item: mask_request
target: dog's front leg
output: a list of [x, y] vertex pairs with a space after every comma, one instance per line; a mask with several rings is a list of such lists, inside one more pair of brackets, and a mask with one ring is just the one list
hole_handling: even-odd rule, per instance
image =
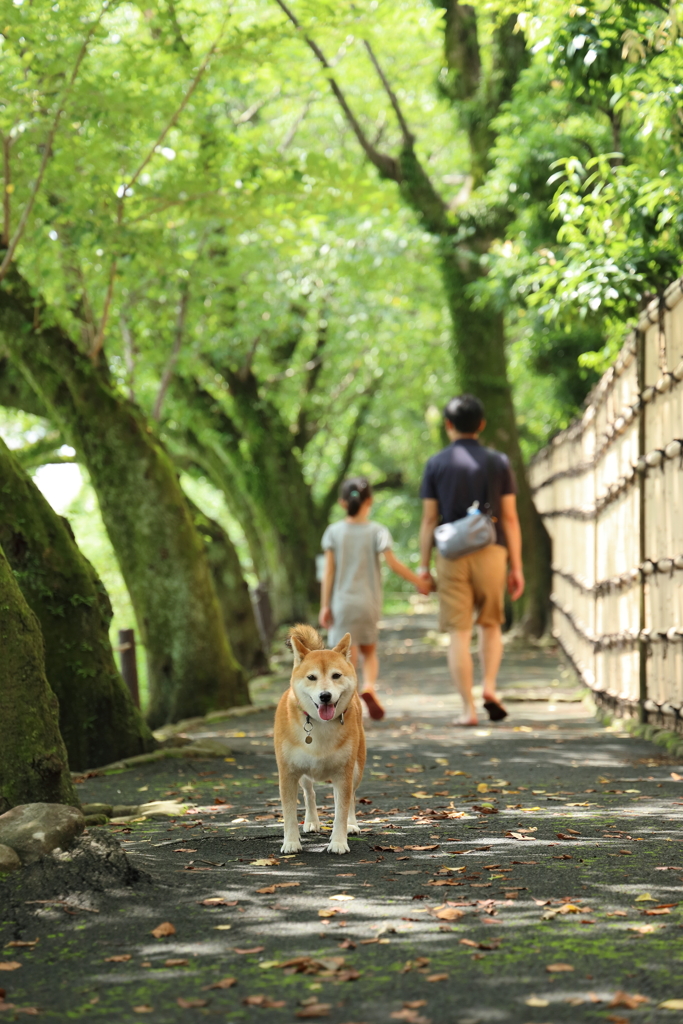
[[352, 778], [345, 777], [338, 782], [334, 782], [335, 814], [333, 828], [330, 841], [327, 847], [327, 853], [343, 854], [349, 853], [350, 849], [347, 840], [347, 829], [349, 812], [353, 795], [353, 787]]
[[284, 840], [281, 849], [281, 854], [301, 853], [302, 849], [297, 818], [297, 797], [299, 780], [296, 775], [280, 770], [279, 783], [284, 822]]
[[311, 778], [305, 775], [301, 778], [300, 783], [304, 794], [305, 810], [305, 816], [303, 828], [304, 833], [307, 833], [320, 831], [320, 822], [317, 810], [315, 792]]

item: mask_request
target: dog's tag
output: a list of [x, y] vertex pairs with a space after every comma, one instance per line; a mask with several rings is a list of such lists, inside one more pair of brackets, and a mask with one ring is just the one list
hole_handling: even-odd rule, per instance
[[312, 737], [309, 735], [307, 735], [305, 739], [306, 744], [308, 744], [312, 743]]

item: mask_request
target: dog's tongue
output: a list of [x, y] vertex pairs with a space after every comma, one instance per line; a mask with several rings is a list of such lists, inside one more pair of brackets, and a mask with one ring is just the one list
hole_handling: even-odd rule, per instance
[[321, 719], [326, 720], [330, 720], [334, 718], [335, 708], [333, 704], [324, 704], [319, 706], [319, 715]]

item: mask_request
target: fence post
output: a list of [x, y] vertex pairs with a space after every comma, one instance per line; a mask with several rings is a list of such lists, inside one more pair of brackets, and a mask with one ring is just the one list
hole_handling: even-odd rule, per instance
[[[642, 723], [647, 721], [646, 703], [648, 696], [647, 662], [648, 654], [648, 642], [643, 633], [646, 627], [646, 605], [645, 596], [646, 578], [642, 571], [640, 575], [639, 616], [639, 716]], [[646, 356], [646, 332], [636, 329], [636, 350], [638, 391], [639, 395], [638, 452], [639, 459], [645, 457], [646, 447], [646, 407], [641, 398], [646, 385], [645, 378]], [[646, 473], [640, 473], [638, 481], [639, 497], [639, 559], [642, 566], [646, 557]]]
[[121, 673], [136, 707], [140, 708], [139, 692], [134, 629], [121, 629], [118, 634], [119, 638], [120, 665]]

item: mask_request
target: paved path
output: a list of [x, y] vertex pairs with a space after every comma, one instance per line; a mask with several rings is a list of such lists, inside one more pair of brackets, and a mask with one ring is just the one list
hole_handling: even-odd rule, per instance
[[[12, 907], [0, 901], [0, 939], [40, 940], [36, 947], [7, 947], [0, 958], [23, 964], [0, 978], [16, 1007], [37, 1007], [46, 1020], [291, 1022], [314, 1018], [342, 1024], [402, 1021], [415, 1024], [556, 1024], [581, 1021], [683, 1021], [683, 1010], [657, 1009], [666, 1000], [683, 1000], [683, 872], [680, 825], [683, 814], [682, 768], [649, 744], [600, 727], [572, 678], [550, 652], [510, 651], [502, 682], [511, 715], [505, 723], [455, 731], [449, 724], [457, 706], [446, 679], [444, 649], [428, 616], [387, 621], [382, 634], [382, 675], [389, 716], [368, 729], [369, 761], [362, 789], [363, 832], [345, 858], [325, 856], [321, 837], [305, 837], [303, 855], [280, 857], [281, 830], [269, 710], [198, 732], [225, 747], [227, 760], [163, 762], [81, 783], [83, 801], [137, 802], [144, 798], [184, 796], [197, 804], [193, 814], [113, 828], [135, 865], [150, 873], [152, 881], [129, 888], [67, 896], [67, 905], [25, 905], [15, 892]], [[331, 822], [331, 798], [319, 790], [322, 821]], [[176, 933], [161, 939], [149, 933], [162, 922], [171, 922]]]

